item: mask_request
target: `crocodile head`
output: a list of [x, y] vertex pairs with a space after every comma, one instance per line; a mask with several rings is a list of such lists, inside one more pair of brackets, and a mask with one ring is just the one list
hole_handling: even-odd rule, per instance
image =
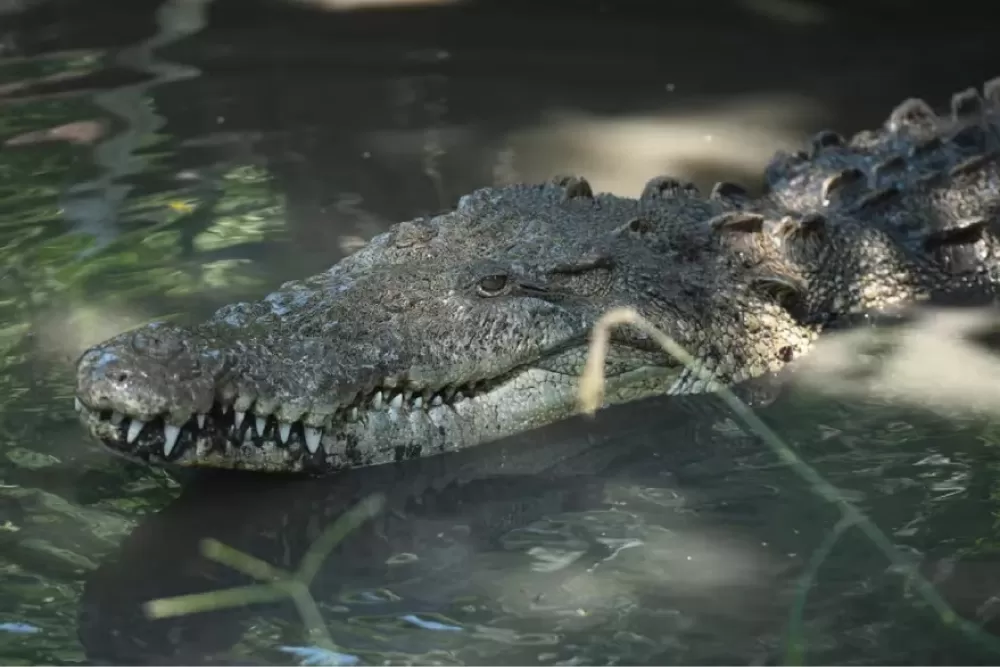
[[[650, 182], [638, 200], [596, 195], [582, 178], [567, 178], [546, 185], [487, 188], [462, 198], [456, 210], [439, 216], [400, 223], [321, 275], [285, 285], [259, 302], [227, 305], [206, 322], [189, 328], [158, 322], [118, 336], [83, 353], [77, 367], [77, 407], [90, 433], [116, 452], [148, 462], [272, 471], [321, 473], [467, 448], [568, 417], [574, 412], [578, 375], [584, 366], [591, 327], [609, 307], [633, 306], [681, 343], [726, 383], [774, 369], [808, 344], [812, 334], [785, 309], [775, 281], [753, 268], [766, 266], [756, 245], [726, 242], [718, 231], [754, 224], [755, 218], [733, 218], [726, 197], [701, 198], [689, 187], [663, 177]], [[705, 384], [637, 332], [621, 329], [613, 335], [607, 361], [606, 404], [659, 394], [705, 391]]]

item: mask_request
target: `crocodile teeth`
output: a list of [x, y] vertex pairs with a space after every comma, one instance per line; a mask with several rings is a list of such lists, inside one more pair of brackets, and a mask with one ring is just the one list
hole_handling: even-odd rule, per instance
[[287, 422], [283, 422], [279, 424], [279, 438], [282, 443], [286, 443], [289, 439], [291, 428], [291, 424]]
[[133, 419], [128, 427], [127, 436], [127, 443], [133, 443], [146, 425], [146, 422], [138, 419]]
[[431, 405], [437, 407], [437, 406], [441, 406], [443, 404], [443, 400], [441, 396], [442, 395], [437, 394], [435, 395], [434, 395], [431, 401]]
[[423, 404], [423, 400], [422, 396], [416, 396], [413, 400], [413, 407], [417, 409], [421, 409]]
[[204, 428], [206, 417], [207, 416], [203, 413], [196, 414], [196, 419], [199, 429]]
[[126, 416], [122, 413], [117, 411], [113, 411], [110, 418], [110, 422], [115, 425], [120, 425]]
[[74, 408], [76, 412], [81, 412], [83, 409], [83, 405], [79, 398], [74, 398]]
[[267, 417], [257, 416], [255, 421], [255, 425], [258, 436], [262, 436], [264, 432], [266, 425]]
[[394, 409], [400, 409], [402, 406], [402, 393], [397, 393], [390, 402], [390, 407]]
[[243, 422], [246, 415], [245, 411], [234, 411], [234, 425], [236, 429], [239, 429]]
[[318, 451], [320, 444], [322, 433], [319, 429], [311, 427], [307, 427], [304, 429], [305, 433], [305, 441], [307, 449], [310, 453], [314, 454]]
[[373, 396], [371, 404], [374, 409], [378, 409], [382, 407], [383, 401], [383, 395], [381, 391], [376, 391]]
[[359, 415], [359, 411], [357, 407], [352, 407], [348, 412], [348, 420], [354, 422], [352, 421], [357, 421]]
[[164, 438], [163, 453], [164, 457], [169, 457], [171, 454], [177, 442], [180, 432], [180, 428], [170, 424], [166, 424], [164, 428]]

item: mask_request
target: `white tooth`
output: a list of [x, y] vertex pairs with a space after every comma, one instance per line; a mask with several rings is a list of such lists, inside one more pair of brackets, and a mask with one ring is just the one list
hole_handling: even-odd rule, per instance
[[235, 410], [245, 412], [249, 410], [253, 404], [255, 399], [253, 397], [249, 397], [245, 395], [236, 396], [233, 406]]
[[258, 416], [256, 419], [255, 423], [257, 435], [259, 436], [263, 435], [266, 424], [266, 417]]
[[83, 409], [83, 405], [79, 398], [74, 398], [74, 407], [77, 412], [81, 412]]
[[125, 417], [123, 413], [117, 411], [113, 411], [110, 418], [110, 422], [115, 425], [119, 425], [123, 421]]
[[348, 417], [349, 421], [357, 421], [359, 415], [359, 411], [357, 407], [351, 407], [348, 413]]
[[196, 413], [196, 419], [199, 429], [205, 428], [204, 427], [206, 416], [204, 413]]
[[166, 424], [164, 428], [164, 440], [163, 453], [164, 457], [169, 457], [173, 450], [177, 442], [180, 432], [180, 428], [170, 424]]
[[243, 422], [246, 414], [244, 411], [234, 411], [234, 425], [236, 429], [239, 429]]
[[315, 454], [319, 448], [322, 435], [322, 431], [316, 428], [310, 427], [305, 427], [305, 438], [306, 446], [310, 453]]
[[422, 408], [423, 402], [422, 396], [418, 396], [413, 399], [413, 404], [414, 408], [418, 409]]
[[133, 419], [130, 424], [127, 433], [127, 443], [130, 444], [134, 442], [146, 424], [144, 421], [137, 419]]
[[403, 400], [408, 403], [410, 403], [412, 399], [413, 395], [413, 391], [409, 390], [404, 390], [403, 395]]
[[442, 397], [438, 394], [437, 394], [435, 395], [434, 395], [431, 401], [431, 405], [434, 406], [441, 406], [443, 403]]
[[382, 407], [383, 401], [383, 395], [381, 391], [375, 391], [371, 404], [373, 408], [378, 409]]
[[390, 402], [390, 407], [394, 409], [399, 409], [402, 405], [402, 393], [397, 393]]
[[460, 391], [459, 391], [455, 393], [453, 400], [454, 402], [458, 402], [463, 400], [465, 399], [465, 395]]
[[286, 443], [290, 437], [291, 424], [287, 422], [283, 422], [279, 424], [279, 435], [281, 443]]

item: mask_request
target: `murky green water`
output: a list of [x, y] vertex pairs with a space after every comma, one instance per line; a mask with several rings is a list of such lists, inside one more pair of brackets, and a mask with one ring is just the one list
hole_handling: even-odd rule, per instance
[[[645, 179], [664, 170], [700, 181], [747, 178], [775, 151], [828, 124], [848, 131], [879, 122], [893, 103], [910, 94], [943, 95], [997, 74], [988, 39], [968, 32], [968, 21], [928, 46], [927, 26], [911, 27], [891, 50], [877, 33], [851, 33], [855, 49], [829, 59], [844, 17], [799, 13], [787, 24], [767, 12], [723, 19], [690, 11], [659, 23], [607, 7], [572, 11], [454, 7], [325, 13], [300, 3], [181, 0], [96, 4], [63, 0], [22, 4], [25, 11], [0, 15], [0, 659], [6, 663], [239, 664], [354, 663], [584, 664], [775, 663], [789, 659], [856, 664], [996, 663], [991, 641], [1000, 576], [995, 544], [997, 432], [994, 422], [857, 398], [836, 400], [794, 390], [761, 412], [806, 462], [860, 508], [895, 547], [903, 563], [918, 563], [953, 609], [986, 629], [973, 637], [928, 603], [916, 584], [855, 525], [829, 545], [840, 511], [762, 441], [741, 433], [711, 405], [689, 411], [653, 403], [481, 451], [310, 482], [215, 476], [182, 485], [165, 473], [119, 461], [85, 439], [72, 410], [72, 361], [88, 344], [151, 319], [194, 320], [233, 300], [259, 297], [282, 281], [324, 268], [394, 221], [440, 210], [476, 186], [513, 180], [534, 180], [563, 169], [585, 172], [599, 188], [634, 193]], [[368, 502], [375, 508], [319, 561], [307, 595], [168, 618], [150, 618], [147, 602], [254, 584], [254, 578], [204, 552], [216, 541], [290, 573], [338, 518]], [[713, 38], [723, 47], [694, 66], [686, 56]], [[746, 70], [732, 74], [735, 54], [746, 60]]]

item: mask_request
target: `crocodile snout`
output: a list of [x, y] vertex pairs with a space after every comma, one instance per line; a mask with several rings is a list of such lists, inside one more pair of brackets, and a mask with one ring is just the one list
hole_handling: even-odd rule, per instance
[[77, 399], [90, 410], [108, 410], [143, 419], [166, 414], [187, 415], [210, 408], [215, 397], [216, 380], [224, 365], [223, 355], [218, 351], [204, 349], [193, 335], [185, 329], [162, 323], [154, 323], [133, 331], [122, 334], [84, 352], [77, 363]]

